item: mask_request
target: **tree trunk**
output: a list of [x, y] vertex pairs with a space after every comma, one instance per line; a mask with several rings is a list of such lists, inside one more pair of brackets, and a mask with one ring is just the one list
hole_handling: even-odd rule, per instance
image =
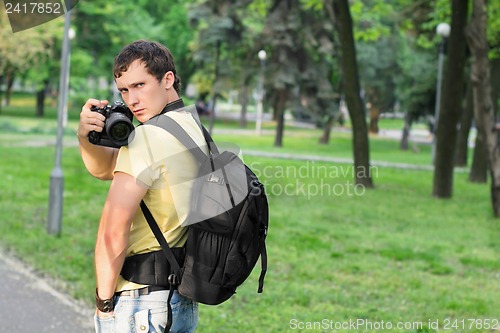
[[379, 130], [378, 124], [379, 118], [381, 111], [377, 106], [373, 105], [372, 106], [369, 113], [370, 115], [369, 131], [374, 134], [378, 134]]
[[37, 108], [36, 117], [43, 117], [44, 115], [44, 106], [45, 98], [47, 91], [49, 87], [49, 81], [48, 79], [44, 81], [43, 86], [40, 90], [37, 91]]
[[[487, 155], [488, 153], [486, 147], [484, 136], [482, 131], [477, 130], [477, 134], [473, 156], [473, 159], [469, 175], [469, 181], [477, 183], [486, 183], [487, 181], [488, 166]], [[494, 101], [498, 101], [500, 90], [500, 59], [493, 59], [490, 64], [492, 95], [494, 114], [497, 114], [497, 105]], [[473, 107], [473, 101], [472, 104], [472, 109]]]
[[490, 64], [491, 78], [492, 98], [493, 108], [496, 115], [498, 111], [499, 100], [500, 96], [500, 58], [495, 59], [491, 60]]
[[474, 148], [473, 159], [471, 167], [469, 174], [469, 181], [476, 183], [486, 183], [487, 181], [488, 164], [487, 159], [487, 151], [484, 138], [483, 131], [478, 130]]
[[332, 115], [328, 115], [328, 117], [324, 127], [322, 136], [320, 138], [319, 143], [322, 144], [327, 144], [329, 143], [331, 131], [335, 117]]
[[7, 80], [6, 85], [7, 83], [6, 90], [5, 101], [5, 105], [8, 106], [10, 105], [10, 100], [11, 98], [13, 85], [15, 76], [13, 72], [9, 72], [7, 76]]
[[288, 92], [283, 89], [276, 91], [274, 103], [274, 109], [276, 116], [277, 126], [275, 139], [274, 146], [277, 147], [282, 147], [283, 143], [284, 127], [284, 114], [286, 102], [288, 96]]
[[[495, 217], [500, 217], [500, 152], [497, 148], [499, 129], [495, 125], [495, 116], [493, 107], [489, 65], [488, 52], [488, 44], [486, 36], [486, 28], [487, 22], [486, 5], [484, 0], [475, 0], [473, 3], [473, 10], [471, 21], [466, 30], [466, 36], [472, 56], [471, 81], [473, 85], [474, 107], [478, 130], [483, 132], [486, 144], [488, 165], [491, 173], [491, 199], [493, 210]], [[492, 131], [492, 126], [497, 131]]]
[[410, 132], [413, 120], [413, 116], [410, 112], [406, 112], [405, 114], [404, 121], [404, 126], [401, 139], [400, 146], [400, 150], [404, 150], [405, 151], [409, 149], [409, 140]]
[[2, 112], [2, 106], [3, 102], [2, 97], [3, 93], [2, 95], [2, 88], [4, 79], [4, 75], [2, 74], [0, 74], [0, 115]]
[[435, 164], [433, 184], [433, 196], [440, 198], [451, 198], [453, 191], [453, 175], [455, 151], [457, 134], [457, 126], [460, 119], [461, 103], [463, 94], [464, 78], [464, 69], [466, 58], [466, 43], [464, 33], [467, 20], [468, 0], [452, 0], [452, 8], [451, 31], [448, 47], [448, 60], [444, 77], [444, 81], [440, 106], [440, 112], [436, 132], [436, 141]]
[[473, 112], [472, 91], [472, 86], [469, 79], [469, 82], [467, 88], [465, 106], [463, 112], [460, 123], [460, 128], [458, 134], [456, 150], [455, 159], [455, 166], [459, 167], [463, 167], [467, 166], [468, 154], [468, 141], [470, 130], [472, 125], [474, 110]]
[[353, 34], [353, 25], [348, 0], [333, 0], [333, 7], [336, 20], [336, 27], [338, 32], [341, 48], [341, 54], [339, 58], [345, 96], [349, 114], [351, 119], [353, 134], [353, 144], [355, 183], [370, 188], [374, 187], [370, 171], [369, 145], [366, 121], [366, 111], [361, 96], [355, 45]]
[[[246, 128], [248, 124], [248, 118], [247, 120], [248, 114], [249, 94], [251, 83], [251, 79], [254, 77], [253, 72], [243, 68], [243, 75], [242, 86], [239, 92], [239, 100], [241, 105], [240, 122], [240, 127]], [[250, 59], [247, 60], [250, 61]]]
[[36, 117], [38, 117], [40, 118], [44, 116], [44, 105], [45, 93], [45, 89], [41, 88], [43, 89], [38, 90], [36, 94], [37, 105], [36, 112]]
[[241, 106], [240, 121], [240, 127], [242, 128], [246, 128], [247, 126], [247, 119], [248, 99], [248, 85], [244, 84], [240, 91], [240, 102]]

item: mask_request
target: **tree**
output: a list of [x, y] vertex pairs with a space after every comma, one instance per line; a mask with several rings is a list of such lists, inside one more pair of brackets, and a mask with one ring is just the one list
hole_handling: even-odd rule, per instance
[[353, 17], [358, 17], [353, 28], [356, 44], [360, 78], [369, 117], [369, 132], [378, 133], [378, 124], [379, 118], [382, 113], [391, 109], [395, 102], [395, 79], [398, 75], [397, 57], [400, 47], [397, 33], [400, 31], [397, 10], [401, 4], [389, 1], [367, 0], [363, 1], [351, 2], [351, 10]]
[[461, 103], [464, 92], [464, 70], [466, 58], [466, 53], [465, 28], [467, 20], [468, 4], [468, 0], [452, 0], [452, 7], [451, 30], [448, 47], [448, 61], [445, 67], [444, 82], [442, 90], [442, 97], [440, 105], [440, 113], [436, 133], [436, 139], [435, 164], [432, 195], [439, 198], [451, 198], [453, 190], [453, 175], [455, 151], [457, 134], [457, 126], [459, 122], [461, 114]]
[[352, 124], [353, 134], [353, 145], [354, 161], [355, 179], [356, 183], [369, 188], [373, 187], [372, 179], [370, 174], [369, 145], [366, 121], [366, 114], [363, 101], [360, 94], [360, 87], [356, 54], [356, 50], [354, 40], [352, 18], [350, 12], [348, 0], [332, 0], [333, 9], [336, 19], [336, 25], [341, 46], [340, 65], [345, 96]]
[[[474, 109], [478, 130], [482, 132], [486, 144], [487, 158], [491, 176], [491, 198], [493, 210], [495, 217], [500, 217], [500, 152], [498, 149], [498, 138], [500, 129], [495, 126], [495, 117], [491, 91], [490, 72], [488, 54], [488, 44], [486, 31], [487, 21], [486, 5], [484, 0], [475, 0], [473, 3], [473, 9], [471, 21], [467, 27], [466, 34], [467, 40], [472, 56], [471, 80], [473, 85], [473, 89]], [[492, 127], [496, 130], [492, 131]]]
[[459, 130], [457, 139], [455, 157], [455, 166], [462, 167], [467, 166], [468, 152], [468, 140], [473, 119], [473, 115], [472, 86], [469, 79], [467, 86], [465, 99], [462, 116], [460, 120]]
[[191, 7], [189, 16], [191, 25], [197, 29], [194, 43], [192, 45], [193, 57], [196, 63], [202, 68], [203, 76], [210, 78], [209, 82], [212, 96], [209, 131], [212, 131], [215, 119], [215, 110], [217, 98], [222, 94], [224, 82], [223, 81], [232, 76], [233, 65], [231, 67], [231, 62], [234, 52], [240, 47], [245, 28], [242, 22], [242, 18], [238, 10], [247, 6], [249, 2], [245, 0], [235, 1], [226, 1], [204, 0]]
[[333, 23], [334, 15], [330, 6], [326, 6], [322, 3], [318, 5], [311, 3], [304, 8], [302, 16], [302, 23], [304, 27], [301, 32], [304, 34], [303, 45], [300, 79], [300, 98], [303, 109], [307, 109], [317, 126], [322, 128], [323, 132], [319, 140], [319, 144], [328, 144], [330, 139], [330, 133], [334, 123], [340, 113], [339, 108], [341, 97], [339, 92], [341, 83], [338, 68], [337, 52], [340, 48]]
[[361, 80], [364, 90], [365, 98], [368, 104], [369, 116], [369, 131], [376, 134], [379, 130], [378, 123], [379, 118], [382, 112], [389, 110], [394, 104], [395, 100], [395, 86], [394, 77], [398, 74], [397, 61], [396, 63], [398, 45], [396, 40], [390, 36], [377, 39], [379, 40], [368, 42], [361, 42], [357, 43], [359, 54], [358, 58], [360, 66]]
[[93, 1], [82, 1], [76, 8], [75, 18], [74, 23], [77, 30], [76, 40], [78, 47], [87, 51], [94, 58], [94, 70], [91, 76], [109, 76], [114, 62], [114, 58], [125, 45], [138, 39], [149, 39], [158, 40], [164, 33], [162, 25], [156, 25], [155, 21], [147, 11], [143, 8], [134, 3], [122, 1], [114, 3], [104, 0], [95, 0]]
[[[6, 14], [3, 10], [0, 14], [0, 77], [4, 77], [7, 83], [6, 100], [10, 98], [10, 89], [12, 86], [15, 78], [27, 77], [41, 89], [45, 88], [46, 84], [54, 70], [58, 67], [59, 61], [55, 59], [58, 53], [58, 48], [62, 35], [62, 19], [56, 19], [36, 27], [16, 33], [12, 33]], [[43, 115], [43, 107], [37, 111], [37, 115]], [[37, 75], [28, 75], [29, 72], [39, 74]]]
[[403, 150], [407, 150], [409, 146], [408, 140], [412, 124], [420, 118], [432, 115], [434, 111], [435, 101], [435, 65], [433, 57], [429, 51], [417, 45], [414, 37], [402, 32], [400, 37], [399, 50], [397, 57], [397, 63], [399, 71], [399, 75], [394, 79], [396, 87], [395, 92], [399, 102], [400, 108], [405, 114], [405, 122], [400, 147]]
[[478, 130], [475, 142], [475, 148], [474, 148], [472, 164], [470, 170], [468, 180], [474, 183], [487, 183], [488, 163], [487, 156], [488, 152], [487, 152], [485, 140], [483, 132]]
[[264, 42], [267, 46], [269, 57], [266, 85], [267, 97], [274, 111], [274, 118], [277, 122], [277, 126], [274, 145], [279, 147], [283, 145], [284, 127], [284, 114], [287, 109], [297, 118], [306, 119], [326, 128], [322, 139], [327, 142], [328, 135], [338, 103], [338, 95], [334, 91], [333, 86], [336, 76], [334, 57], [334, 37], [332, 21], [322, 2], [315, 0], [304, 1], [290, 0], [275, 0], [269, 8], [265, 26], [263, 32]]
[[195, 64], [192, 60], [189, 44], [193, 41], [194, 36], [194, 32], [190, 25], [188, 15], [189, 7], [193, 1], [175, 0], [152, 1], [148, 0], [139, 0], [138, 3], [149, 15], [152, 19], [152, 26], [160, 28], [160, 33], [154, 37], [169, 48], [173, 55], [175, 60], [176, 67], [179, 72], [182, 82], [188, 82], [193, 74], [196, 68]]
[[279, 147], [283, 146], [284, 122], [284, 116], [287, 105], [292, 97], [292, 91], [297, 85], [300, 75], [300, 63], [299, 52], [301, 52], [302, 41], [298, 40], [298, 28], [301, 27], [300, 12], [300, 5], [298, 0], [274, 0], [267, 16], [264, 31], [264, 38], [270, 47], [270, 52], [268, 71], [267, 75], [272, 78], [271, 82], [268, 85], [268, 99], [274, 111], [274, 116], [277, 122], [274, 146]]

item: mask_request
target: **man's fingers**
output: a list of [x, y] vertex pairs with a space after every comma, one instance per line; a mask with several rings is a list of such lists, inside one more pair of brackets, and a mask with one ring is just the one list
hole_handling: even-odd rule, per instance
[[82, 121], [91, 124], [97, 124], [103, 126], [104, 124], [105, 116], [98, 112], [94, 112], [90, 110], [94, 107], [103, 108], [107, 105], [108, 101], [106, 100], [88, 99], [82, 108], [80, 117]]
[[85, 102], [82, 108], [80, 115], [80, 120], [78, 132], [77, 132], [80, 137], [87, 136], [90, 131], [102, 132], [105, 122], [105, 116], [99, 112], [95, 112], [91, 110], [93, 107], [102, 108], [106, 107], [109, 101], [105, 100], [99, 100], [91, 98]]
[[89, 116], [87, 119], [89, 125], [96, 125], [101, 128], [104, 126], [105, 122], [104, 123], [105, 118], [104, 116], [96, 112], [95, 115]]
[[91, 98], [87, 100], [84, 106], [84, 108], [86, 108], [90, 110], [93, 107], [104, 108], [107, 104], [108, 106], [108, 101], [106, 100], [99, 100]]

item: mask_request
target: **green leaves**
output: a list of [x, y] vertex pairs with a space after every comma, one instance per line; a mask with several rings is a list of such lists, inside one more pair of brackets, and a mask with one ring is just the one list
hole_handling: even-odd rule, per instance
[[48, 62], [54, 55], [54, 46], [58, 39], [62, 38], [62, 20], [58, 19], [45, 24], [41, 26], [17, 33], [12, 32], [5, 12], [3, 10], [0, 15], [0, 75], [9, 71], [16, 72], [25, 72], [30, 68], [39, 68]]
[[489, 1], [488, 5], [487, 37], [490, 48], [489, 57], [493, 59], [497, 59], [500, 58], [500, 20], [497, 19], [500, 17], [500, 3], [497, 1]]
[[354, 36], [357, 41], [375, 41], [384, 36], [389, 35], [391, 27], [394, 23], [395, 16], [394, 13], [395, 9], [392, 4], [380, 1], [367, 1], [367, 4], [361, 1], [356, 1], [351, 4], [351, 14], [355, 23]]

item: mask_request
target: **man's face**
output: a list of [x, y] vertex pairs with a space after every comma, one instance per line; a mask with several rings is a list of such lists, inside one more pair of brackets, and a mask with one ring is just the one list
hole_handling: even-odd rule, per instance
[[148, 120], [162, 111], [166, 104], [174, 100], [171, 90], [174, 90], [170, 83], [173, 73], [168, 71], [160, 82], [152, 75], [148, 71], [141, 60], [136, 60], [130, 64], [127, 71], [121, 73], [121, 77], [116, 78], [117, 87], [121, 94], [123, 101], [133, 113], [137, 120], [142, 123]]

